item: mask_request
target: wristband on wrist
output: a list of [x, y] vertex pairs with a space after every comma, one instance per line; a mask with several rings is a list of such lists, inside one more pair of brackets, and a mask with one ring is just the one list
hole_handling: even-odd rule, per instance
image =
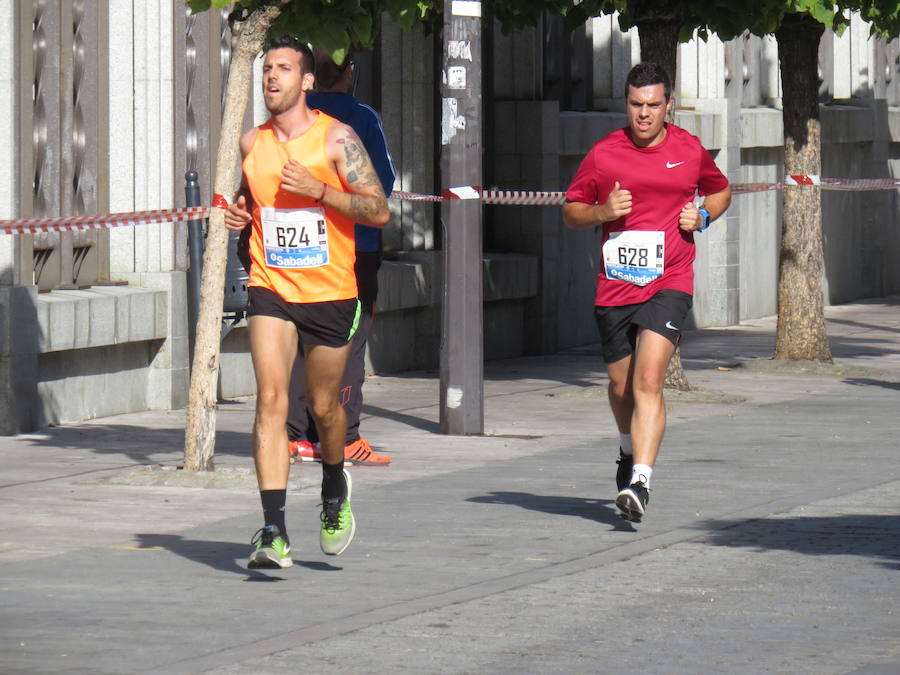
[[316, 202], [321, 203], [324, 198], [327, 188], [327, 183], [323, 182], [322, 192], [321, 193], [320, 197], [316, 199]]
[[710, 222], [710, 215], [708, 211], [701, 207], [698, 211], [702, 218], [702, 223], [697, 231], [702, 232], [706, 230], [709, 226]]

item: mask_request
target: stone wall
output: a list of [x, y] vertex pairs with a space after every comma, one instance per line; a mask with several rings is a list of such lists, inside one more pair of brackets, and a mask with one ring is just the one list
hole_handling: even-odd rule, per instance
[[[219, 12], [189, 16], [182, 0], [112, 1], [101, 6], [108, 25], [90, 28], [102, 38], [91, 66], [106, 64], [91, 82], [96, 118], [88, 120], [97, 143], [82, 154], [97, 165], [86, 167], [39, 147], [30, 75], [35, 11], [53, 18], [53, 29], [72, 41], [71, 5], [58, 0], [0, 3], [0, 149], [12, 160], [0, 167], [0, 219], [40, 214], [38, 188], [51, 197], [43, 206], [65, 208], [73, 176], [81, 195], [93, 195], [93, 208], [120, 212], [183, 205], [184, 170], [200, 171], [202, 201], [209, 199], [229, 39]], [[50, 424], [150, 408], [173, 409], [186, 404], [189, 370], [186, 289], [187, 246], [185, 225], [181, 223], [117, 228], [95, 240], [102, 258], [97, 286], [36, 292], [33, 237], [0, 237], [0, 433], [17, 433]], [[485, 76], [484, 165], [486, 185], [504, 189], [563, 190], [594, 141], [623, 124], [622, 87], [626, 71], [641, 55], [636, 32], [620, 33], [614, 17], [599, 17], [566, 38], [555, 24], [493, 37]], [[490, 359], [551, 352], [596, 341], [592, 309], [597, 252], [596, 233], [566, 230], [557, 207], [492, 207], [484, 209], [484, 353]], [[676, 122], [698, 135], [733, 181], [781, 181], [781, 97], [775, 40], [748, 36], [724, 45], [714, 37], [680, 46]], [[857, 19], [841, 38], [827, 33], [819, 50], [822, 67], [823, 175], [854, 178], [900, 176], [900, 42], [869, 41], [864, 24]], [[386, 257], [368, 367], [379, 372], [437, 368], [440, 350], [443, 232], [438, 209], [430, 203], [395, 201], [384, 237]], [[699, 238], [694, 319], [697, 326], [721, 325], [775, 313], [781, 192], [740, 195], [728, 217]], [[437, 168], [436, 38], [386, 25], [367, 92], [375, 92], [398, 173], [395, 189], [434, 194], [442, 188]], [[896, 191], [823, 194], [826, 258], [825, 299], [831, 303], [900, 292], [900, 269], [891, 257], [900, 247]], [[244, 321], [239, 321], [223, 338], [219, 395], [225, 399], [255, 392]], [[68, 147], [70, 130], [60, 111], [40, 110], [54, 129], [56, 147]], [[66, 97], [74, 97], [59, 68], [42, 63], [43, 71]], [[34, 180], [37, 152], [53, 173], [39, 186]], [[548, 36], [568, 40], [565, 52], [546, 54]], [[246, 123], [261, 123], [264, 115], [257, 95]], [[51, 51], [55, 59], [73, 53], [61, 41]]]

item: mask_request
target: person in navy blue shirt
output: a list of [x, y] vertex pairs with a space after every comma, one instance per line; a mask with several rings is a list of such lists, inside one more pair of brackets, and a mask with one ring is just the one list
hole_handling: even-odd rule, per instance
[[[339, 394], [347, 417], [347, 433], [345, 443], [345, 461], [354, 464], [386, 466], [391, 462], [388, 455], [375, 452], [359, 431], [360, 417], [363, 402], [362, 387], [365, 377], [365, 357], [367, 340], [372, 327], [378, 290], [377, 274], [381, 263], [381, 229], [355, 224], [356, 255], [355, 270], [362, 311], [359, 327], [353, 339]], [[369, 155], [386, 195], [391, 193], [396, 175], [379, 114], [352, 95], [355, 66], [349, 57], [340, 65], [336, 64], [325, 50], [316, 49], [315, 91], [307, 95], [307, 106], [323, 112], [352, 127], [361, 140]], [[303, 360], [299, 353], [292, 371], [289, 394], [288, 433], [292, 461], [321, 461], [315, 428], [306, 409]]]

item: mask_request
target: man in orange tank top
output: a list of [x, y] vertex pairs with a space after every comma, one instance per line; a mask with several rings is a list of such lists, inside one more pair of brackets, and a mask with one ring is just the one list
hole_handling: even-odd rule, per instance
[[271, 120], [241, 136], [243, 183], [235, 202], [228, 207], [224, 224], [232, 231], [252, 227], [249, 246], [252, 262], [250, 283], [249, 338], [257, 385], [257, 402], [253, 436], [253, 452], [266, 525], [253, 537], [249, 568], [288, 567], [292, 564], [284, 514], [290, 465], [286, 426], [290, 372], [301, 341], [307, 374], [307, 401], [319, 431], [323, 462], [320, 546], [325, 554], [338, 555], [348, 547], [355, 533], [350, 476], [343, 468], [346, 418], [338, 398], [340, 382], [360, 313], [354, 271], [354, 223], [383, 227], [389, 220], [387, 201], [375, 171], [361, 142], [351, 128], [306, 106], [306, 95], [314, 84], [314, 59], [309, 47], [287, 36], [269, 42], [263, 67], [263, 93]]

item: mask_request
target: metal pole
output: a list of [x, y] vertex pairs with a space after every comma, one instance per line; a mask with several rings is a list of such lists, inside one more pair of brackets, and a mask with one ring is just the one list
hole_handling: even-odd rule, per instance
[[[445, 235], [441, 357], [440, 362], [440, 424], [443, 434], [482, 435], [484, 428], [483, 393], [483, 368], [482, 211], [480, 199], [465, 199], [478, 195], [472, 191], [460, 199], [444, 202], [441, 210]], [[444, 4], [444, 60], [442, 92], [442, 182], [444, 187], [480, 186], [482, 182], [481, 65], [481, 2], [450, 0]]]
[[[187, 277], [189, 348], [192, 362], [197, 320], [199, 315], [200, 301], [200, 292], [202, 273], [202, 264], [204, 248], [204, 220], [192, 220], [187, 223], [188, 231], [189, 265]], [[185, 173], [186, 184], [185, 189], [186, 203], [188, 207], [201, 205], [200, 187], [198, 181], [198, 173], [192, 170]]]

